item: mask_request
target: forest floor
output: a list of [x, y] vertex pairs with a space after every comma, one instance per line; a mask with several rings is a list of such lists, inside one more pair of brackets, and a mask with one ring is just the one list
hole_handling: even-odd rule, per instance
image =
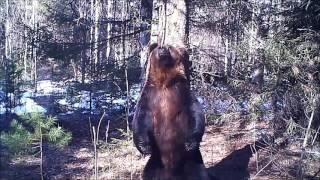
[[[288, 149], [276, 149], [263, 142], [263, 136], [267, 139], [272, 133], [269, 128], [267, 121], [253, 122], [245, 119], [228, 121], [222, 125], [207, 125], [205, 134], [201, 146], [201, 150], [206, 167], [212, 180], [230, 180], [253, 179], [270, 180], [275, 179], [296, 179], [294, 178], [299, 161], [300, 155], [291, 148], [290, 154]], [[44, 157], [44, 163], [45, 179], [93, 179], [93, 153], [93, 147], [91, 139], [88, 117], [71, 117], [70, 116], [59, 120], [61, 125], [72, 132], [73, 138], [71, 144], [63, 149], [59, 149], [49, 146], [45, 146]], [[143, 168], [148, 158], [141, 156], [134, 146], [130, 138], [131, 134], [126, 134], [124, 130], [126, 126], [124, 121], [111, 121], [108, 136], [109, 143], [105, 144], [105, 122], [101, 123], [100, 138], [101, 138], [98, 156], [99, 175], [100, 179], [139, 179]], [[39, 159], [32, 156], [14, 159], [6, 166], [1, 166], [0, 180], [11, 179], [39, 179]], [[319, 159], [311, 164], [311, 171], [317, 171], [320, 167]], [[96, 125], [97, 122], [92, 120], [91, 125]], [[316, 179], [319, 177], [310, 177], [305, 179]], [[256, 141], [259, 137], [260, 141]]]

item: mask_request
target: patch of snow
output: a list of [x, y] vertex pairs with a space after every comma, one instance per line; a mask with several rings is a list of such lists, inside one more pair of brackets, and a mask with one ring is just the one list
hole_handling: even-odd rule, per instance
[[111, 94], [104, 94], [96, 98], [98, 102], [99, 101], [101, 103], [111, 103], [112, 99]]
[[8, 99], [11, 99], [9, 100], [14, 101], [15, 95], [12, 93], [8, 93]]
[[[72, 107], [78, 109], [76, 108], [90, 109], [90, 100], [82, 99], [80, 99], [80, 102], [74, 103], [72, 106]], [[92, 100], [91, 105], [91, 109], [95, 109], [96, 105], [94, 100]]]
[[[72, 105], [74, 107], [72, 108], [77, 108], [90, 109], [90, 92], [88, 91], [80, 91], [79, 95], [77, 96], [75, 96], [75, 101], [78, 101]], [[95, 99], [91, 99], [91, 109], [95, 109], [96, 107], [96, 101]], [[93, 94], [92, 95], [93, 97]]]
[[111, 109], [114, 110], [122, 110], [123, 106], [117, 105], [113, 105]]
[[69, 104], [66, 99], [60, 99], [58, 102], [59, 105], [65, 105], [63, 106], [69, 105]]
[[133, 85], [131, 88], [130, 92], [130, 96], [136, 101], [140, 98], [140, 87], [137, 83], [137, 85]]
[[81, 108], [85, 106], [86, 105], [82, 106], [84, 105], [79, 103], [74, 103], [72, 106], [75, 108]]
[[81, 112], [83, 114], [88, 114], [90, 112], [86, 110]]
[[[64, 98], [57, 101], [58, 104], [63, 106], [67, 106], [67, 109], [71, 109], [75, 110], [80, 109], [90, 109], [90, 92], [88, 91], [80, 91], [78, 94], [78, 95], [71, 96], [70, 98]], [[92, 98], [91, 101], [91, 108], [92, 110], [97, 108], [97, 100], [94, 98]], [[94, 96], [93, 93], [92, 96]]]
[[55, 82], [53, 82], [50, 80], [42, 80], [37, 82], [37, 96], [45, 95], [56, 94], [62, 94], [66, 93], [66, 88], [58, 87], [63, 85], [60, 84]]
[[37, 91], [39, 92], [43, 92], [45, 94], [50, 94], [48, 93], [52, 92], [53, 86], [52, 81], [48, 80], [44, 80], [42, 81], [38, 81], [37, 84]]
[[4, 92], [0, 90], [0, 101], [4, 100], [5, 96], [5, 93]]
[[18, 106], [14, 108], [14, 112], [19, 115], [27, 113], [33, 113], [37, 112], [42, 113], [46, 113], [47, 111], [46, 109], [39, 105], [32, 99], [28, 98], [25, 98], [20, 101], [24, 104], [19, 106]]
[[26, 98], [34, 97], [33, 96], [33, 92], [31, 91], [27, 91], [23, 93], [21, 99]]
[[[100, 111], [91, 111], [91, 114], [94, 115], [99, 115], [100, 113]], [[90, 114], [90, 111], [86, 110], [85, 110], [80, 113], [84, 114]]]
[[63, 116], [69, 115], [75, 113], [71, 111], [66, 111], [68, 112], [58, 113], [58, 115]]
[[106, 93], [106, 91], [104, 90], [99, 90], [95, 93]]
[[120, 99], [116, 99], [112, 101], [113, 104], [124, 105], [126, 105], [126, 99], [118, 98]]
[[140, 97], [140, 94], [135, 94], [131, 96], [136, 102]]
[[0, 114], [5, 114], [6, 111], [5, 104], [3, 101], [0, 105]]

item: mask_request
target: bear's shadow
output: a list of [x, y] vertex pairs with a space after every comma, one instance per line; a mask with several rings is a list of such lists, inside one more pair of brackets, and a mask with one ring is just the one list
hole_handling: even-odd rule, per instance
[[256, 152], [257, 151], [262, 148], [266, 147], [267, 146], [263, 144], [257, 141], [256, 143], [250, 144], [247, 145], [241, 149], [235, 151], [223, 159], [218, 163], [211, 167], [207, 168], [210, 178], [210, 180], [246, 180], [250, 178], [250, 175], [248, 169], [249, 160], [255, 152], [252, 151], [254, 148]]

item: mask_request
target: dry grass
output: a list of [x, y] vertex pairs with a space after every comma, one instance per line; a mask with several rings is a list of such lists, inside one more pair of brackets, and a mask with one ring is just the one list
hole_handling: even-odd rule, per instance
[[[271, 143], [267, 137], [272, 136], [272, 132], [268, 121], [252, 121], [248, 118], [229, 121], [225, 120], [223, 125], [207, 125], [201, 146], [201, 150], [205, 165], [209, 173], [223, 180], [236, 179], [232, 174], [240, 176], [246, 173], [252, 179], [264, 180], [265, 179], [295, 179], [299, 165], [303, 164], [304, 173], [310, 177], [320, 169], [320, 158], [312, 158], [309, 153], [301, 160], [300, 156], [301, 154], [299, 141], [283, 147], [278, 147]], [[137, 150], [132, 141], [132, 134], [127, 134], [120, 130], [113, 130], [110, 134], [113, 139], [107, 143], [100, 141], [98, 151], [98, 161], [99, 179], [104, 180], [122, 180], [131, 179], [135, 180], [140, 179], [141, 173], [149, 157], [143, 157]], [[45, 170], [46, 174], [49, 179], [94, 179], [94, 156], [92, 143], [89, 141], [77, 139], [76, 142], [62, 150], [59, 150], [48, 147], [45, 151], [46, 157]], [[35, 158], [29, 158], [17, 161], [12, 161], [15, 165], [11, 169], [20, 173], [20, 176], [5, 176], [15, 179], [25, 177], [25, 174], [33, 174], [32, 178], [38, 176], [38, 169], [27, 168], [26, 164], [34, 164], [39, 161]], [[266, 146], [255, 152], [251, 145], [258, 140], [265, 140]], [[243, 169], [234, 167], [234, 165], [244, 160], [236, 156], [244, 156], [246, 162]], [[17, 164], [25, 164], [22, 168], [17, 171]]]
[[126, 137], [126, 139], [122, 140], [113, 140], [113, 142], [101, 148], [99, 152], [99, 168], [100, 172], [99, 177], [102, 179], [114, 180], [123, 179], [139, 179], [144, 166], [149, 158], [147, 157], [143, 157], [137, 150], [133, 143], [131, 135]]

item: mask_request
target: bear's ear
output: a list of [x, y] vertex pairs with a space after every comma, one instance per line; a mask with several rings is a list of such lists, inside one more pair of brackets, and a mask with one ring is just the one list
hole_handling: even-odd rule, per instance
[[149, 54], [159, 45], [157, 43], [153, 43], [149, 45], [148, 50], [148, 54]]
[[189, 58], [189, 55], [186, 48], [182, 47], [178, 47], [177, 49], [181, 57], [186, 60]]
[[178, 48], [177, 49], [179, 53], [182, 58], [182, 62], [185, 69], [185, 74], [188, 80], [190, 80], [191, 71], [192, 65], [192, 63], [189, 58], [189, 54], [186, 48], [180, 47]]

